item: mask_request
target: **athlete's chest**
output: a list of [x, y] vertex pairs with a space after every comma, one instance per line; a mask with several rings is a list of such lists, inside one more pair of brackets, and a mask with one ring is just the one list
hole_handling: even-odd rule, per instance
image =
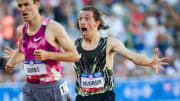
[[98, 46], [99, 42], [95, 42], [89, 43], [83, 41], [81, 44], [82, 49], [85, 50], [90, 51], [95, 50]]

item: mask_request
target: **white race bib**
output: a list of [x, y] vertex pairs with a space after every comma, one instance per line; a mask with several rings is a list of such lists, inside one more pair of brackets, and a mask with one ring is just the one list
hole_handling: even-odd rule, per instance
[[99, 73], [81, 73], [81, 90], [84, 92], [94, 92], [99, 91], [103, 89], [104, 89], [104, 85], [105, 81], [103, 76], [101, 72], [97, 72]]
[[46, 66], [43, 61], [38, 61], [34, 59], [35, 60], [25, 60], [24, 63], [24, 71], [26, 75], [38, 75], [47, 74], [46, 67]]
[[60, 90], [62, 96], [68, 93], [69, 91], [67, 86], [67, 82], [66, 81], [59, 86]]

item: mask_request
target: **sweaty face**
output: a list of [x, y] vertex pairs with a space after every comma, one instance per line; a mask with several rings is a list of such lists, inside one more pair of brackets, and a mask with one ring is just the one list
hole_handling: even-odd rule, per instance
[[95, 20], [94, 21], [93, 12], [91, 11], [80, 11], [79, 18], [79, 27], [83, 38], [88, 38], [92, 33], [93, 35], [93, 31], [97, 30], [97, 26], [98, 26]]
[[17, 5], [18, 9], [22, 16], [25, 22], [26, 20], [27, 22], [30, 21], [31, 21], [31, 20], [38, 10], [37, 6], [34, 4], [33, 0], [17, 0]]

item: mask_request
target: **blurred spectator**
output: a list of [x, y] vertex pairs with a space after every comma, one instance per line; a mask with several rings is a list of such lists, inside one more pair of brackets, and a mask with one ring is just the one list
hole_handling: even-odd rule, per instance
[[4, 40], [11, 40], [13, 37], [13, 33], [14, 29], [13, 24], [14, 24], [14, 20], [12, 16], [4, 16], [2, 19], [1, 23], [2, 27], [1, 32], [2, 35]]
[[54, 8], [53, 13], [54, 11], [54, 19], [58, 22], [59, 22], [64, 25], [68, 24], [67, 23], [67, 17], [63, 11], [63, 7], [64, 3], [65, 2], [61, 1], [58, 6]]
[[92, 1], [94, 0], [82, 0], [84, 4], [84, 5], [88, 5], [92, 4]]
[[2, 56], [2, 51], [3, 39], [2, 35], [0, 33], [0, 59]]
[[144, 39], [144, 43], [146, 54], [147, 56], [152, 57], [152, 53], [154, 52], [154, 49], [156, 45], [157, 31], [154, 27], [153, 29], [153, 25], [149, 24], [145, 22], [144, 27], [145, 27], [144, 30], [143, 35]]
[[13, 43], [14, 39], [13, 41], [14, 29], [14, 18], [13, 17], [8, 15], [8, 8], [6, 4], [4, 4], [3, 7], [3, 13], [2, 18], [0, 22], [1, 22], [1, 28], [0, 33], [2, 36], [4, 40], [4, 46], [13, 47], [14, 47], [14, 41]]

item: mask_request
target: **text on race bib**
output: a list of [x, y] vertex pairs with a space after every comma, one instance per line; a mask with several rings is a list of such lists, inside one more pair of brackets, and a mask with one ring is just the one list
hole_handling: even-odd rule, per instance
[[69, 91], [67, 86], [67, 82], [66, 81], [59, 86], [60, 90], [62, 96], [68, 93]]
[[97, 72], [99, 73], [81, 73], [81, 88], [83, 92], [93, 92], [100, 91], [104, 89], [104, 82], [105, 84], [104, 78], [101, 72]]
[[47, 74], [46, 67], [46, 66], [43, 61], [38, 61], [34, 59], [35, 60], [25, 60], [24, 63], [24, 71], [26, 75], [40, 75]]

